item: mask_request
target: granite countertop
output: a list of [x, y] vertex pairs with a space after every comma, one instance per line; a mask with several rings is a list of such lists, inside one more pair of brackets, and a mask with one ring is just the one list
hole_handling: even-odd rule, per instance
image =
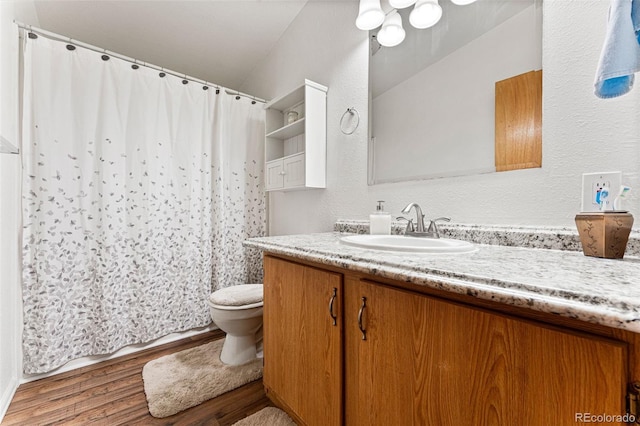
[[253, 238], [245, 241], [245, 246], [265, 251], [402, 281], [407, 281], [437, 289], [526, 308], [640, 333], [640, 257], [625, 257], [623, 261], [586, 257], [580, 252], [477, 244], [477, 252], [462, 254], [412, 254], [376, 251], [347, 246], [339, 243], [339, 237], [350, 234], [331, 232], [326, 233]]

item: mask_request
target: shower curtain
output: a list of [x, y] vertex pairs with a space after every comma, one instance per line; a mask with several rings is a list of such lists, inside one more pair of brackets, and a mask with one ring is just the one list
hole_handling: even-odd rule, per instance
[[210, 324], [207, 297], [215, 289], [260, 279], [259, 254], [243, 250], [242, 241], [249, 237], [265, 235], [265, 215], [262, 177], [264, 112], [261, 106], [244, 97], [238, 100], [222, 91], [204, 90], [204, 85], [168, 75], [90, 50], [40, 36], [36, 39], [25, 38], [24, 55], [23, 138], [23, 229], [24, 373], [44, 373], [82, 356], [110, 353], [126, 345], [145, 342], [168, 334]]

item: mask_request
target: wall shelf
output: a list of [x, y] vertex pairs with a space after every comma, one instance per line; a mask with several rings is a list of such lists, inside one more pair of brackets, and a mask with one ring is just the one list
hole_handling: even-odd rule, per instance
[[284, 140], [284, 139], [288, 139], [297, 135], [304, 133], [305, 118], [303, 117], [292, 123], [278, 129], [266, 135], [267, 137]]
[[[265, 191], [283, 191], [326, 187], [326, 99], [327, 87], [306, 79], [304, 84], [266, 104], [265, 143]], [[296, 111], [298, 119], [291, 123], [286, 122], [289, 111]]]

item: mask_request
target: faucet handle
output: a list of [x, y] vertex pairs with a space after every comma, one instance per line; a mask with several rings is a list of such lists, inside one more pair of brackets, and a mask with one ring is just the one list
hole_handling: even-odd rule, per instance
[[435, 222], [433, 223], [440, 221], [450, 222], [451, 220], [451, 218], [449, 217], [437, 217], [439, 218], [432, 219], [431, 222]]
[[440, 238], [439, 228], [438, 230], [437, 222], [440, 221], [450, 222], [451, 219], [448, 217], [441, 217], [430, 220], [430, 223], [427, 232], [430, 233], [434, 234], [436, 238]]
[[412, 219], [409, 219], [405, 217], [400, 216], [395, 218], [397, 219], [395, 220], [403, 220], [407, 221], [407, 225], [405, 229], [405, 234], [409, 232], [415, 232], [415, 228]]

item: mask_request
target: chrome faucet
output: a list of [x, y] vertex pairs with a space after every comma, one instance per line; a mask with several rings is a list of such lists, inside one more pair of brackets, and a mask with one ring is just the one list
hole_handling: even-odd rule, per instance
[[[415, 229], [414, 233], [425, 233], [424, 216], [420, 207], [417, 203], [411, 203], [402, 209], [401, 213], [406, 214], [410, 213], [411, 209], [415, 208], [417, 219], [415, 225]], [[404, 233], [407, 234], [407, 232]]]
[[414, 228], [413, 220], [400, 217], [396, 219], [403, 219], [408, 221], [404, 235], [408, 236], [419, 237], [440, 238], [440, 233], [437, 224], [438, 221], [444, 221], [449, 222], [451, 218], [445, 217], [441, 217], [431, 220], [427, 229], [425, 231], [424, 215], [420, 207], [417, 203], [410, 203], [401, 211], [404, 215], [410, 213], [411, 209], [414, 208], [416, 212], [417, 218]]

